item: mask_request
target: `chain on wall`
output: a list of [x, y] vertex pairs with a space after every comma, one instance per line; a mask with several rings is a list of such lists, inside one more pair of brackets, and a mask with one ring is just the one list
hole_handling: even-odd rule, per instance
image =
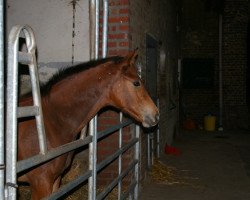
[[79, 5], [77, 2], [81, 0], [73, 0], [69, 3], [71, 4], [73, 9], [71, 10], [73, 11], [72, 14], [73, 15], [72, 18], [73, 19], [72, 22], [72, 52], [71, 61], [73, 65], [74, 63], [74, 58], [75, 42], [75, 35], [76, 37], [75, 30], [75, 24], [76, 22], [75, 17], [76, 11], [76, 7], [77, 3]]

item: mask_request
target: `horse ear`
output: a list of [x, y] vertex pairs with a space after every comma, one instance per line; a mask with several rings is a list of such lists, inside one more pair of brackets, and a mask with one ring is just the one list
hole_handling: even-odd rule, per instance
[[136, 49], [128, 54], [125, 58], [125, 60], [127, 64], [123, 66], [123, 71], [126, 71], [130, 66], [134, 64], [138, 56], [138, 48], [136, 48]]
[[138, 55], [138, 48], [137, 48], [132, 52], [130, 53], [129, 58], [129, 62], [130, 64], [134, 64], [136, 59], [137, 59]]

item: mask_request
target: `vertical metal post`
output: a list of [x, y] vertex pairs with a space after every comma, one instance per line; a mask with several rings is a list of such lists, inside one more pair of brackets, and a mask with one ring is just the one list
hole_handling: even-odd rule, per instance
[[8, 54], [7, 77], [7, 91], [9, 91], [7, 94], [8, 103], [7, 106], [7, 117], [6, 126], [9, 128], [6, 128], [6, 151], [8, 152], [6, 155], [6, 181], [8, 194], [7, 195], [9, 200], [16, 200], [16, 184], [17, 180], [16, 175], [17, 148], [17, 111], [18, 77], [18, 49], [19, 43], [17, 38], [16, 40], [16, 35], [18, 35], [19, 27], [14, 27], [11, 31], [9, 36], [8, 45]]
[[148, 133], [147, 136], [147, 164], [149, 166], [147, 166], [149, 170], [151, 167], [151, 146], [150, 142], [151, 144], [150, 137], [150, 133]]
[[95, 5], [96, 3], [95, 10], [95, 59], [98, 59], [99, 55], [99, 0], [95, 0]]
[[108, 30], [108, 0], [103, 0], [103, 29], [102, 42], [103, 40], [102, 45], [102, 56], [104, 59], [107, 55], [107, 44], [108, 36], [107, 38]]
[[[118, 176], [120, 176], [122, 172], [122, 154], [120, 154], [118, 160]], [[118, 200], [122, 199], [121, 198], [122, 190], [122, 180], [119, 180], [118, 185]], [[123, 130], [121, 127], [119, 130], [119, 149], [123, 148], [122, 147], [122, 136]], [[123, 117], [123, 115], [121, 111], [120, 113], [120, 123], [122, 123]]]
[[38, 108], [39, 112], [36, 114], [36, 118], [37, 128], [39, 140], [40, 153], [45, 154], [47, 150], [46, 139], [44, 128], [40, 94], [38, 76], [35, 51], [36, 49], [35, 39], [33, 31], [29, 26], [22, 26], [18, 25], [13, 27], [10, 33], [8, 43], [8, 55], [7, 78], [7, 101], [6, 124], [6, 147], [7, 151], [6, 156], [6, 177], [7, 193], [8, 199], [16, 199], [17, 175], [17, 171], [16, 167], [17, 163], [17, 124], [18, 88], [18, 74], [19, 52], [19, 39], [21, 32], [23, 32], [26, 40], [27, 52], [28, 59], [26, 64], [28, 64], [31, 78], [32, 92], [33, 96], [34, 108]]
[[150, 137], [151, 141], [150, 140], [151, 144], [151, 167], [153, 165], [154, 159], [154, 151], [155, 149], [154, 144], [155, 140], [154, 142], [155, 137], [154, 136], [155, 132], [151, 132], [153, 133], [150, 133]]
[[[158, 159], [160, 156], [160, 135], [159, 124], [156, 126], [159, 126], [157, 127], [157, 131], [156, 135], [157, 133], [156, 138], [157, 136], [156, 140], [158, 141], [156, 141], [157, 145], [157, 148], [156, 153], [157, 151], [156, 155]], [[157, 105], [159, 111], [160, 109], [160, 102], [158, 97], [157, 101]]]
[[134, 191], [134, 199], [138, 199], [139, 189], [139, 164], [140, 148], [140, 139], [139, 141], [140, 133], [140, 126], [136, 125], [135, 130], [136, 128], [135, 132], [135, 136], [138, 140], [138, 141], [135, 145], [135, 160], [139, 161], [138, 162], [135, 166], [134, 174], [136, 182], [136, 183]]
[[[96, 197], [96, 180], [97, 172], [96, 168], [97, 156], [97, 116], [96, 116], [90, 121], [89, 126], [89, 133], [92, 137], [92, 141], [89, 145], [89, 168], [92, 172], [92, 176], [89, 178], [88, 183], [89, 188], [88, 189], [89, 193], [88, 198], [90, 200], [94, 200]], [[90, 0], [89, 4], [90, 12], [90, 58], [93, 59], [98, 59], [99, 41], [99, 0]]]
[[97, 156], [96, 157], [97, 151], [97, 123], [96, 125], [97, 120], [97, 116], [96, 116], [90, 121], [89, 126], [89, 133], [91, 137], [92, 135], [92, 141], [89, 145], [89, 170], [93, 171], [92, 172], [92, 176], [89, 179], [88, 183], [89, 189], [88, 187], [89, 194], [88, 199], [91, 200], [95, 200], [96, 196], [96, 178], [97, 172], [96, 168]]
[[3, 0], [1, 0], [0, 3], [0, 200], [3, 200], [4, 198], [4, 178], [5, 180], [4, 173], [4, 5]]
[[220, 14], [219, 17], [219, 131], [223, 131], [223, 86], [222, 69], [222, 26], [223, 21], [222, 14]]
[[40, 89], [39, 84], [39, 79], [37, 67], [36, 54], [36, 50], [35, 37], [33, 31], [30, 27], [24, 25], [23, 29], [22, 29], [25, 35], [28, 52], [31, 56], [31, 60], [29, 64], [29, 72], [31, 80], [32, 92], [33, 100], [33, 104], [39, 108], [39, 114], [35, 116], [36, 120], [36, 124], [38, 133], [40, 152], [41, 154], [45, 154], [47, 151], [46, 135], [45, 132], [43, 116], [41, 101]]

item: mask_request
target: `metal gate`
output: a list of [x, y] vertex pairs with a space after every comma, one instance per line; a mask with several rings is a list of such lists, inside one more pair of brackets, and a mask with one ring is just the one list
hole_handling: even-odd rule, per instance
[[[140, 149], [139, 138], [140, 128], [135, 125], [135, 135], [127, 145], [122, 145], [122, 128], [132, 124], [130, 120], [122, 123], [122, 114], [120, 114], [120, 124], [114, 126], [106, 130], [97, 133], [97, 117], [91, 120], [89, 127], [90, 133], [85, 139], [81, 138], [77, 140], [51, 150], [47, 150], [46, 139], [46, 135], [44, 129], [38, 78], [36, 58], [36, 45], [33, 31], [28, 25], [22, 26], [14, 26], [9, 37], [8, 48], [7, 93], [6, 144], [6, 164], [4, 172], [4, 163], [0, 161], [0, 199], [4, 199], [15, 200], [17, 189], [17, 174], [54, 158], [58, 156], [86, 145], [89, 145], [89, 168], [87, 172], [67, 184], [62, 186], [57, 192], [45, 199], [57, 199], [70, 191], [88, 179], [89, 190], [88, 188], [88, 199], [93, 200], [98, 199], [102, 199], [118, 185], [118, 195], [117, 199], [124, 199], [128, 197], [131, 199], [138, 199], [139, 163], [139, 157]], [[25, 160], [17, 161], [17, 119], [22, 117], [35, 116], [36, 120], [39, 140], [40, 154], [29, 158]], [[18, 107], [18, 63], [28, 65], [31, 79], [33, 100], [34, 105], [27, 107]], [[101, 162], [97, 164], [97, 140], [105, 137], [115, 131], [119, 131], [119, 149], [114, 153]], [[91, 58], [97, 58], [98, 56], [99, 29], [98, 25], [99, 13], [99, 0], [90, 0], [90, 7], [91, 39]], [[96, 193], [96, 181], [97, 173], [117, 158], [119, 162], [118, 176], [98, 195]], [[103, 0], [104, 20], [103, 24], [105, 33], [103, 35], [103, 57], [106, 57], [107, 39], [107, 30], [108, 0]], [[131, 148], [135, 148], [134, 159], [126, 169], [122, 171], [122, 161], [121, 163], [122, 154]], [[131, 182], [126, 192], [122, 193], [121, 186], [122, 179], [131, 171], [134, 173], [134, 178]], [[19, 51], [19, 37], [24, 37], [26, 42], [27, 52]], [[0, 158], [4, 159], [4, 143], [0, 145]], [[0, 137], [1, 143], [4, 141], [2, 134]], [[0, 110], [4, 104], [0, 102]], [[4, 82], [0, 80], [1, 85]], [[1, 114], [0, 119], [4, 117]]]

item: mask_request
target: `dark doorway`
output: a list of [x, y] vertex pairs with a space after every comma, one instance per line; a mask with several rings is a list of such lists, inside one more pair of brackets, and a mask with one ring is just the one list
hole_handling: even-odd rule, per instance
[[246, 77], [246, 100], [248, 108], [249, 111], [250, 109], [250, 21], [248, 21], [247, 34], [247, 62]]
[[151, 36], [147, 34], [146, 35], [146, 87], [151, 97], [154, 101], [155, 103], [157, 100], [157, 46], [158, 42]]

